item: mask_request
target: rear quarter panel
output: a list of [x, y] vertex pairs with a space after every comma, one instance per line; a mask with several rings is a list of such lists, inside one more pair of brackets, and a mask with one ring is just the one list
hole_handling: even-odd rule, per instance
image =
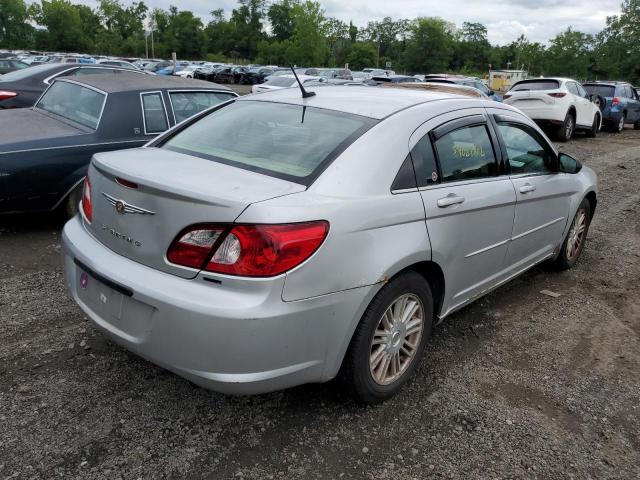
[[424, 209], [419, 192], [415, 190], [392, 195], [390, 188], [397, 173], [408, 154], [408, 138], [419, 121], [403, 115], [397, 115], [379, 123], [361, 137], [337, 158], [307, 191], [251, 205], [236, 222], [281, 223], [315, 220], [327, 220], [330, 224], [330, 231], [323, 245], [306, 263], [287, 273], [283, 296], [284, 301], [293, 301], [383, 282], [408, 265], [430, 259], [429, 241], [424, 218]]

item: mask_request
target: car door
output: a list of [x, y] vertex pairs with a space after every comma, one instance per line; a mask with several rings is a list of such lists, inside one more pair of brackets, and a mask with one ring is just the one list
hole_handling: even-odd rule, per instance
[[511, 271], [519, 271], [552, 255], [556, 247], [560, 244], [569, 213], [571, 191], [562, 175], [558, 174], [557, 154], [541, 133], [525, 119], [499, 110], [489, 109], [493, 115], [497, 132], [503, 148], [503, 156], [510, 171], [510, 177], [516, 196], [515, 215], [511, 237], [506, 259], [506, 264]]
[[640, 122], [640, 101], [636, 92], [631, 86], [628, 85], [624, 87], [625, 96], [627, 97], [628, 112], [627, 117], [629, 123], [636, 123]]
[[503, 275], [504, 261], [512, 230], [515, 207], [515, 192], [508, 176], [502, 174], [499, 148], [493, 130], [482, 109], [466, 109], [462, 118], [458, 112], [444, 115], [418, 129], [411, 138], [410, 148], [425, 208], [427, 227], [431, 243], [433, 260], [443, 267], [446, 290], [442, 311], [443, 315], [471, 300], [499, 282]]
[[593, 121], [591, 103], [588, 99], [584, 98], [580, 93], [576, 82], [571, 81], [566, 84], [568, 90], [573, 97], [573, 102], [576, 108], [576, 124], [582, 127], [591, 126]]
[[581, 84], [576, 83], [577, 89], [582, 102], [585, 106], [586, 114], [585, 122], [590, 122], [585, 124], [585, 126], [592, 125], [596, 112], [600, 110], [597, 105], [591, 101], [590, 96]]

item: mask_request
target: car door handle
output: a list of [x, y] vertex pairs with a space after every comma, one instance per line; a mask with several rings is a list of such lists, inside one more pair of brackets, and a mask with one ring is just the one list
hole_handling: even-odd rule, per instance
[[445, 208], [452, 205], [456, 204], [460, 204], [464, 202], [466, 198], [459, 196], [458, 196], [452, 193], [444, 197], [437, 200], [437, 206], [441, 208]]
[[535, 186], [528, 183], [523, 185], [519, 188], [520, 193], [528, 193], [532, 192], [536, 190], [536, 188]]

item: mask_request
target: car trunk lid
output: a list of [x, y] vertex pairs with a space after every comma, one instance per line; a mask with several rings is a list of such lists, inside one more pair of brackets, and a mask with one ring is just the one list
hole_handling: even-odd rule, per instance
[[186, 278], [194, 278], [198, 270], [173, 265], [166, 260], [166, 253], [172, 241], [185, 227], [200, 223], [232, 223], [250, 204], [281, 196], [304, 191], [305, 186], [196, 157], [158, 148], [141, 148], [95, 155], [89, 173], [92, 189], [92, 223], [88, 227], [97, 240], [119, 254], [150, 267]]

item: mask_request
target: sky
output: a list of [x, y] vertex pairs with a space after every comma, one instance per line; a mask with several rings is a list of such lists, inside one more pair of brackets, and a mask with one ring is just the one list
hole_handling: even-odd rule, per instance
[[[418, 16], [437, 16], [461, 26], [464, 21], [484, 23], [488, 30], [489, 42], [501, 45], [512, 42], [523, 33], [529, 40], [544, 43], [570, 26], [585, 33], [596, 33], [604, 27], [607, 16], [619, 14], [621, 0], [460, 0], [320, 0], [327, 16], [338, 18], [346, 22], [353, 21], [356, 26], [365, 26], [368, 21], [381, 19], [387, 16], [394, 18], [414, 18]], [[145, 0], [147, 7], [167, 9], [171, 4], [175, 5], [181, 10], [190, 10], [201, 17], [206, 25], [210, 18], [209, 12], [218, 8], [223, 8], [228, 16], [238, 3], [234, 0]], [[94, 7], [97, 2], [93, 0], [74, 0]], [[129, 0], [120, 0], [124, 4], [130, 4]]]

